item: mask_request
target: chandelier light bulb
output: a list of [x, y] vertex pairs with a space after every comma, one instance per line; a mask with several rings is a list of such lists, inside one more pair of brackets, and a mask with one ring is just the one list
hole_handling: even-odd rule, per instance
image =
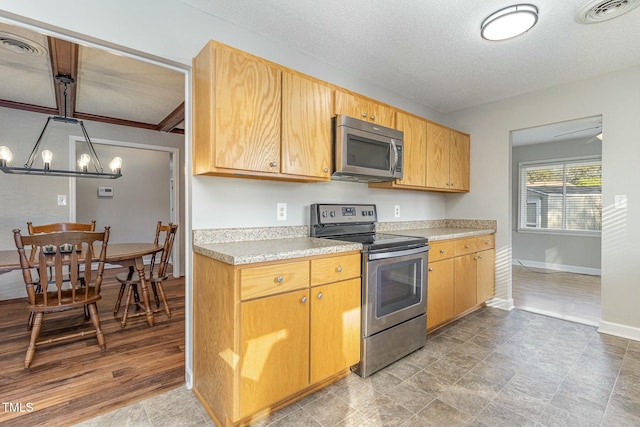
[[120, 171], [122, 164], [122, 158], [120, 157], [114, 157], [110, 163], [110, 167], [113, 172], [115, 173]]
[[42, 151], [42, 157], [44, 165], [44, 169], [49, 169], [51, 161], [52, 161], [53, 153], [49, 150], [46, 150]]
[[11, 150], [6, 146], [0, 146], [0, 163], [4, 164], [3, 165], [3, 166], [10, 165], [12, 161], [13, 158]]

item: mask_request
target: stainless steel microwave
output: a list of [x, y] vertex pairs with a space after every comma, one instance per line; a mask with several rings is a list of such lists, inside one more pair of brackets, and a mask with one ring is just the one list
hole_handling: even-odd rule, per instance
[[403, 178], [403, 132], [343, 115], [337, 115], [333, 120], [334, 143], [333, 152], [333, 168], [332, 179], [360, 182], [370, 182], [391, 181]]

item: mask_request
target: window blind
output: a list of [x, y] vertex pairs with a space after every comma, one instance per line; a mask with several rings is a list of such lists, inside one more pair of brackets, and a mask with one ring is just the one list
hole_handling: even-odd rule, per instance
[[602, 173], [601, 160], [590, 160], [555, 161], [534, 163], [520, 163], [519, 220], [519, 229], [584, 232], [599, 232], [601, 228], [602, 200]]

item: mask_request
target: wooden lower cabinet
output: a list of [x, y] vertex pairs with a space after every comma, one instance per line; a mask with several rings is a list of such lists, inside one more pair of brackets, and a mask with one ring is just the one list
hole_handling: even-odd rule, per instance
[[242, 362], [240, 368], [240, 418], [245, 417], [255, 413], [272, 403], [282, 399], [300, 390], [309, 385], [309, 291], [306, 289], [241, 303], [241, 346]]
[[427, 330], [446, 321], [454, 316], [454, 266], [453, 259], [447, 259], [429, 263], [428, 273], [427, 318]]
[[194, 253], [194, 351], [193, 390], [216, 424], [222, 426], [250, 423], [278, 408], [319, 388], [347, 373], [350, 366], [358, 362], [360, 354], [361, 252], [346, 253], [240, 266], [231, 265], [200, 254]]
[[311, 288], [311, 303], [310, 382], [315, 383], [323, 380], [358, 362], [360, 358], [361, 314], [361, 282], [359, 278]]
[[495, 290], [495, 256], [493, 235], [439, 241], [431, 243], [428, 283], [427, 310], [427, 329], [431, 330], [478, 306], [494, 296]]

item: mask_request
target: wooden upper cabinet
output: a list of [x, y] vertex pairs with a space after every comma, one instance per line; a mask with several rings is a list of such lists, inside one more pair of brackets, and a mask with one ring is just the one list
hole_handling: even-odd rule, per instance
[[281, 71], [265, 61], [223, 45], [210, 42], [194, 61], [195, 74], [194, 81], [195, 132], [194, 173], [224, 172], [230, 170], [241, 170], [274, 173], [279, 173], [281, 124]]
[[334, 94], [334, 100], [335, 104], [334, 113], [337, 115], [345, 115], [370, 122], [379, 124], [386, 127], [395, 128], [395, 109], [378, 103], [370, 99], [337, 89]]
[[425, 166], [426, 158], [426, 148], [427, 122], [416, 117], [400, 112], [396, 114], [396, 129], [403, 131], [404, 169], [403, 178], [397, 182], [402, 185], [424, 187], [426, 184], [426, 170]]
[[440, 189], [449, 189], [449, 175], [450, 143], [451, 134], [449, 129], [430, 122], [427, 125], [427, 163], [426, 186]]
[[427, 140], [426, 144], [427, 162], [426, 186], [431, 189], [455, 192], [469, 191], [470, 157], [470, 136], [430, 122], [427, 125]]
[[282, 79], [282, 173], [310, 177], [315, 177], [321, 180], [329, 180], [331, 173], [331, 146], [332, 88], [321, 82], [293, 72], [283, 72]]
[[450, 162], [450, 170], [449, 174], [450, 178], [450, 189], [458, 191], [469, 191], [470, 187], [470, 138], [468, 134], [464, 134], [456, 131], [451, 131]]

